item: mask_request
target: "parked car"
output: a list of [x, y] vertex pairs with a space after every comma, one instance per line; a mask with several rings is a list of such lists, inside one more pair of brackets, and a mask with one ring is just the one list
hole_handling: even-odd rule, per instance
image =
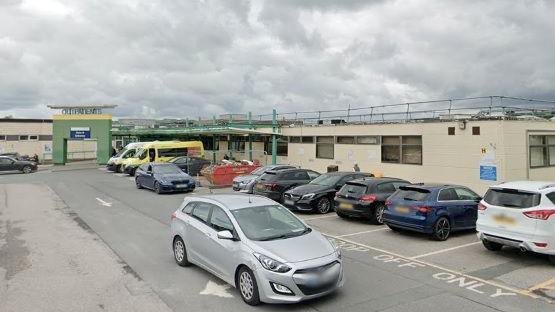
[[334, 201], [337, 215], [343, 218], [348, 217], [355, 217], [369, 219], [376, 224], [383, 224], [383, 213], [386, 208], [385, 204], [387, 199], [402, 186], [409, 185], [410, 182], [400, 179], [384, 177], [385, 178], [375, 178], [366, 178], [349, 181], [344, 185], [336, 195]]
[[344, 282], [341, 252], [339, 248], [320, 233], [307, 225], [286, 208], [267, 198], [241, 194], [219, 194], [203, 196], [187, 196], [182, 205], [171, 215], [171, 226], [172, 244], [176, 263], [182, 267], [193, 263], [212, 273], [239, 290], [242, 299], [249, 305], [256, 305], [261, 302], [272, 303], [293, 303], [326, 295], [341, 287]]
[[506, 183], [490, 187], [480, 204], [478, 208], [478, 217], [477, 226], [478, 236], [487, 250], [498, 251], [504, 246], [509, 246], [519, 248], [524, 251], [530, 251], [548, 255], [551, 263], [555, 264], [555, 182], [520, 181]]
[[401, 187], [385, 202], [387, 207], [383, 215], [383, 222], [394, 230], [405, 229], [430, 234], [432, 238], [442, 241], [446, 240], [453, 231], [476, 228], [476, 224], [478, 204], [481, 199], [479, 195], [466, 187], [454, 185], [414, 184]]
[[329, 173], [325, 173], [312, 180], [307, 184], [295, 187], [285, 192], [283, 196], [283, 202], [286, 207], [300, 211], [312, 211], [324, 214], [333, 210], [334, 194], [348, 181], [349, 181], [371, 175], [366, 173], [356, 172], [331, 172]]
[[284, 192], [297, 186], [306, 184], [320, 175], [318, 172], [306, 169], [284, 169], [286, 170], [272, 171], [266, 171], [257, 181], [253, 191], [254, 194], [261, 195], [272, 199], [281, 203]]
[[267, 165], [256, 169], [249, 174], [245, 175], [238, 176], [234, 178], [232, 186], [234, 191], [238, 191], [247, 193], [252, 194], [254, 186], [257, 180], [264, 172], [272, 170], [277, 171], [287, 169], [293, 169], [297, 167], [289, 165]]
[[179, 156], [181, 157], [176, 157], [169, 160], [168, 162], [177, 165], [183, 172], [187, 173], [192, 176], [198, 175], [203, 168], [210, 165], [212, 163], [208, 160], [203, 158], [195, 157], [183, 156]]
[[138, 189], [147, 188], [153, 190], [157, 193], [181, 191], [190, 191], [195, 189], [196, 183], [192, 177], [185, 173], [178, 167], [174, 164], [164, 163], [151, 163], [149, 164], [145, 164], [138, 167], [135, 173], [135, 182]]
[[36, 163], [31, 161], [23, 160], [19, 160], [11, 157], [5, 156], [0, 156], [0, 171], [4, 172], [7, 171], [19, 171], [23, 173], [30, 173], [36, 171], [38, 167]]

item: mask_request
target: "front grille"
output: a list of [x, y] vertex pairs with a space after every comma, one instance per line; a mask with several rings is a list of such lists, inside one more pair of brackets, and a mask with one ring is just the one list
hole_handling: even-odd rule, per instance
[[184, 184], [188, 184], [189, 182], [189, 180], [179, 180], [175, 181], [172, 181], [172, 184], [175, 185]]
[[301, 269], [295, 271], [295, 274], [300, 273], [317, 273], [322, 272], [330, 268], [335, 265], [339, 261], [333, 261], [333, 262], [320, 266], [311, 268]]
[[289, 199], [296, 201], [298, 201], [301, 197], [301, 195], [298, 195], [289, 193], [285, 193], [284, 196], [284, 198]]
[[338, 278], [333, 281], [333, 282], [315, 287], [313, 287], [305, 285], [297, 284], [297, 287], [306, 295], [313, 295], [325, 292], [330, 290], [334, 288], [337, 283]]

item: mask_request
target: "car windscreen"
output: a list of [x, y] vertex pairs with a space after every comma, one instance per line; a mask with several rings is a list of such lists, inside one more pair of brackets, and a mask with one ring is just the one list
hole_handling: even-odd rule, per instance
[[306, 227], [302, 222], [287, 209], [279, 205], [269, 205], [267, 206], [261, 206], [238, 209], [231, 211], [244, 234], [251, 240], [264, 241], [289, 238], [302, 235], [310, 232], [310, 228]]
[[540, 202], [540, 194], [536, 193], [528, 192], [524, 192], [512, 189], [489, 189], [484, 197], [485, 202], [491, 205], [512, 208], [517, 208], [521, 209], [533, 207], [538, 206]]
[[113, 156], [116, 157], [120, 157], [128, 150], [123, 149], [121, 150]]
[[338, 175], [334, 175], [324, 174], [319, 176], [312, 180], [309, 184], [313, 184], [327, 186], [332, 186], [336, 184], [343, 176]]
[[400, 188], [397, 192], [392, 195], [392, 198], [401, 200], [414, 201], [425, 201], [428, 199], [430, 192], [429, 190], [419, 188], [407, 187], [400, 187]]
[[155, 173], [166, 174], [173, 174], [182, 173], [182, 171], [177, 166], [173, 165], [162, 165], [160, 166], [156, 166], [154, 167], [154, 171]]
[[367, 186], [362, 184], [352, 183], [347, 182], [344, 186], [340, 189], [339, 194], [340, 195], [348, 197], [358, 198], [362, 196], [366, 193], [367, 187]]
[[268, 170], [268, 167], [260, 167], [256, 169], [250, 173], [250, 174], [259, 176], [263, 174], [265, 170]]

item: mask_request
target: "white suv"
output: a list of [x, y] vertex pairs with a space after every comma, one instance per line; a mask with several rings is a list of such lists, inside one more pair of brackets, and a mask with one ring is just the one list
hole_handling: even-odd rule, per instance
[[531, 251], [549, 255], [550, 262], [555, 264], [555, 182], [520, 181], [505, 183], [490, 187], [483, 199], [479, 204], [477, 226], [478, 236], [488, 250], [497, 251], [505, 245], [519, 248], [524, 251]]

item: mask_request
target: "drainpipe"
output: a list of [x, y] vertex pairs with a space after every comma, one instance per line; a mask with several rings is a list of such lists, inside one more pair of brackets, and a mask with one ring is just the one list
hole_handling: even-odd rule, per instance
[[277, 122], [276, 109], [273, 109], [272, 116], [272, 163], [274, 166], [277, 162], [277, 134], [276, 136], [277, 130]]
[[[214, 164], [216, 164], [216, 137], [213, 133], [212, 137], [213, 139], [213, 145], [212, 162]], [[215, 127], [216, 123], [216, 118], [217, 117], [213, 116], [213, 124]]]
[[[252, 161], [253, 159], [252, 142], [252, 136], [249, 132], [248, 137], [248, 142], [249, 156], [249, 160]], [[250, 131], [253, 127], [252, 126], [252, 113], [248, 111], [248, 115], [249, 129]]]

